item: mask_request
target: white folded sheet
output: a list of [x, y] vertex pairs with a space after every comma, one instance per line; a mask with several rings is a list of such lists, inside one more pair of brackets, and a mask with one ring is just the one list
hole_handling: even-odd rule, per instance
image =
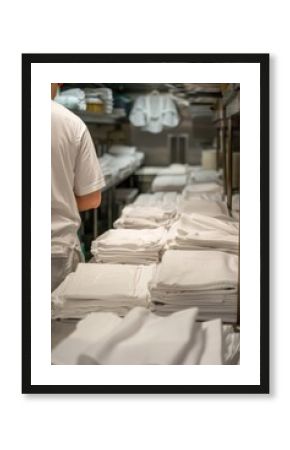
[[194, 198], [188, 199], [180, 198], [177, 207], [177, 212], [181, 214], [182, 213], [190, 214], [195, 213], [213, 217], [229, 216], [227, 206], [225, 202], [209, 200], [198, 198]]
[[177, 222], [173, 224], [167, 234], [167, 242], [164, 249], [197, 250], [206, 250], [215, 249], [220, 251], [224, 251], [237, 254], [239, 249], [239, 228], [238, 223], [231, 220], [223, 220], [199, 214], [182, 214]]
[[238, 256], [220, 251], [211, 251], [169, 250], [164, 253], [161, 263], [158, 266], [155, 274], [149, 285], [151, 300], [150, 306], [151, 310], [159, 314], [168, 314], [180, 310], [195, 306], [199, 308], [199, 320], [206, 320], [221, 317], [224, 322], [236, 322], [237, 306], [238, 268]]
[[180, 175], [159, 175], [154, 178], [151, 188], [152, 192], [166, 191], [170, 191], [181, 192], [184, 188], [186, 184], [187, 180], [187, 176], [186, 174], [182, 174]]
[[217, 320], [202, 324], [196, 322], [198, 310], [193, 308], [173, 314], [167, 317], [156, 316], [144, 308], [138, 307], [132, 310], [122, 319], [112, 313], [95, 313], [88, 315], [85, 319], [78, 323], [76, 330], [59, 344], [52, 352], [52, 364], [111, 364], [116, 365], [179, 364], [222, 364], [222, 337], [223, 339], [221, 321]]
[[81, 318], [90, 312], [101, 311], [113, 311], [123, 316], [127, 311], [135, 306], [148, 306], [149, 299], [148, 284], [151, 280], [156, 269], [156, 265], [152, 264], [147, 266], [141, 265], [113, 264], [87, 264], [79, 263], [77, 270], [66, 279], [61, 288], [57, 292], [52, 294], [53, 312], [53, 318]]
[[238, 256], [216, 251], [195, 251], [167, 250], [164, 255], [161, 263], [158, 267], [153, 280], [152, 285], [156, 284], [159, 287], [172, 287], [184, 290], [225, 289], [237, 289], [238, 260]]
[[177, 205], [178, 200], [181, 195], [176, 192], [157, 192], [155, 193], [150, 193], [140, 194], [136, 199], [133, 204], [135, 206], [152, 207], [158, 207], [165, 210], [169, 208], [175, 209]]
[[210, 182], [212, 183], [189, 184], [186, 186], [182, 192], [182, 199], [188, 200], [194, 198], [198, 198], [207, 200], [211, 200], [222, 201], [222, 188], [218, 183]]
[[138, 206], [133, 204], [134, 205], [127, 206], [123, 209], [121, 217], [114, 222], [114, 228], [131, 228], [135, 229], [146, 228], [157, 228], [161, 226], [168, 227], [172, 222], [176, 215], [176, 209], [171, 207], [166, 208], [166, 207], [161, 208], [153, 206], [147, 207]]
[[139, 230], [135, 229], [123, 229], [109, 230], [92, 242], [91, 251], [95, 258], [95, 262], [143, 264], [148, 264], [160, 261], [160, 255], [166, 241], [166, 231], [164, 227], [160, 227], [153, 229], [143, 229]]

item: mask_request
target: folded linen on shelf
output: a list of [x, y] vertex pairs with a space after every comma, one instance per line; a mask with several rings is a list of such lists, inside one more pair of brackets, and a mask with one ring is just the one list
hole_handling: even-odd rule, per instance
[[135, 146], [117, 145], [112, 145], [108, 150], [110, 154], [115, 155], [133, 155], [135, 154], [137, 149]]
[[198, 198], [208, 200], [222, 201], [222, 187], [216, 183], [201, 183], [199, 184], [190, 184], [186, 186], [182, 192], [182, 197], [186, 200], [188, 200], [194, 198]]
[[186, 174], [183, 174], [179, 175], [157, 175], [153, 180], [151, 188], [152, 192], [167, 191], [181, 192], [184, 188], [186, 184], [187, 180], [187, 176]]
[[198, 310], [193, 308], [178, 312], [167, 317], [161, 317], [153, 314], [147, 309], [140, 307], [136, 307], [127, 314], [123, 319], [111, 313], [93, 313], [77, 324], [76, 330], [59, 344], [52, 352], [52, 364], [63, 364], [141, 365], [194, 364], [222, 364], [223, 358], [223, 332], [220, 319], [201, 324], [196, 322]]
[[161, 167], [159, 171], [158, 170], [158, 175], [163, 175], [161, 176], [169, 175], [167, 176], [174, 175], [185, 175], [188, 173], [189, 167], [187, 164], [182, 164], [174, 163], [170, 165], [165, 167]]
[[163, 249], [166, 239], [166, 231], [164, 227], [160, 227], [153, 229], [142, 229], [138, 230], [134, 229], [117, 229], [109, 230], [92, 242], [91, 251], [95, 258], [95, 262], [108, 263], [146, 264], [156, 263], [159, 262], [162, 248]]
[[174, 219], [176, 215], [176, 209], [168, 207], [169, 208], [149, 207], [137, 206], [133, 205], [127, 206], [123, 209], [121, 217], [114, 222], [114, 228], [133, 228], [137, 229], [144, 228], [156, 228], [162, 226], [167, 227], [171, 224]]
[[166, 314], [186, 308], [195, 306], [199, 308], [199, 320], [207, 320], [220, 317], [226, 322], [232, 322], [236, 321], [237, 307], [238, 265], [238, 256], [233, 254], [217, 251], [207, 251], [169, 250], [164, 253], [161, 263], [158, 266], [153, 279], [149, 285], [151, 297], [151, 309], [161, 314]]
[[214, 217], [229, 217], [228, 209], [225, 202], [210, 200], [203, 199], [194, 197], [190, 199], [185, 199], [181, 197], [178, 201], [177, 207], [177, 211], [180, 215], [181, 213], [190, 214], [195, 213], [207, 216]]
[[86, 110], [85, 94], [84, 91], [78, 88], [72, 88], [74, 89], [69, 89], [62, 91], [58, 93], [54, 100], [58, 103], [70, 109], [82, 110]]
[[182, 214], [179, 220], [172, 225], [167, 235], [167, 242], [164, 249], [197, 250], [214, 250], [225, 251], [231, 253], [238, 254], [239, 248], [239, 227], [238, 223], [231, 220], [223, 220], [198, 214]]
[[189, 183], [200, 183], [213, 182], [218, 181], [221, 177], [221, 172], [215, 171], [217, 170], [211, 170], [201, 169], [199, 170], [195, 170], [190, 172], [189, 175]]
[[161, 209], [176, 208], [178, 200], [181, 195], [176, 192], [157, 192], [155, 193], [148, 193], [140, 194], [136, 199], [133, 204], [135, 206], [144, 206], [149, 207], [153, 206], [161, 208]]
[[72, 273], [62, 284], [60, 288], [52, 294], [52, 306], [53, 318], [81, 318], [91, 312], [102, 311], [113, 311], [120, 315], [124, 315], [130, 309], [136, 306], [148, 306], [149, 299], [148, 284], [152, 278], [156, 268], [155, 264], [144, 266], [145, 265], [107, 264], [88, 264], [80, 263], [77, 268], [76, 272]]

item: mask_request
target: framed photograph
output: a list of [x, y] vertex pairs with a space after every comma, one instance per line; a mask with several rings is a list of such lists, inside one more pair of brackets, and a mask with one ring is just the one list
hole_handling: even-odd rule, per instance
[[[169, 394], [269, 394], [269, 54], [22, 54], [22, 393]], [[74, 226], [75, 240], [66, 237]]]

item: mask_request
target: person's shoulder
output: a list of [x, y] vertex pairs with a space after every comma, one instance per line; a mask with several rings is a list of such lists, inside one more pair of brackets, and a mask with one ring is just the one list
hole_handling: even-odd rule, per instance
[[51, 102], [51, 110], [52, 114], [60, 120], [63, 120], [80, 129], [85, 127], [85, 125], [81, 118], [79, 117], [71, 111], [62, 105], [53, 100]]

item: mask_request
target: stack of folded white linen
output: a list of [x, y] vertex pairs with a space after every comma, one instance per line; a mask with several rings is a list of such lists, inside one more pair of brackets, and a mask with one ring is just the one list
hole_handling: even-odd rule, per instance
[[159, 262], [161, 253], [166, 241], [166, 230], [162, 227], [152, 229], [143, 229], [139, 230], [135, 229], [121, 229], [109, 230], [92, 242], [91, 248], [91, 252], [94, 256], [96, 262], [107, 263], [146, 264], [150, 264]]
[[158, 192], [162, 191], [169, 192], [167, 191], [174, 192], [182, 192], [186, 184], [187, 180], [187, 175], [185, 174], [180, 174], [178, 175], [157, 175], [153, 180], [151, 188], [152, 192]]
[[105, 111], [103, 111], [107, 114], [111, 114], [113, 111], [113, 93], [111, 89], [110, 88], [106, 88], [100, 87], [102, 88], [85, 88], [85, 95], [87, 100], [99, 98], [103, 101], [105, 107]]
[[229, 217], [228, 209], [225, 202], [219, 201], [207, 200], [193, 197], [192, 199], [185, 199], [181, 197], [178, 202], [177, 207], [177, 212], [180, 214], [190, 214], [195, 213], [207, 216], [214, 217]]
[[82, 90], [78, 88], [74, 88], [72, 89], [68, 89], [58, 93], [54, 100], [58, 103], [70, 109], [82, 110], [86, 110], [85, 92]]
[[92, 313], [78, 323], [75, 331], [56, 346], [52, 352], [52, 364], [71, 365], [77, 364], [90, 365], [198, 365], [223, 365], [223, 332], [221, 320], [217, 319], [200, 324], [196, 320], [198, 312], [197, 307], [177, 312], [167, 317], [160, 317], [141, 307], [136, 307], [123, 318], [111, 313]]
[[132, 154], [123, 154], [113, 155], [107, 153], [100, 157], [99, 159], [102, 171], [106, 179], [110, 179], [112, 177], [122, 178], [128, 174], [134, 169], [138, 167], [141, 163], [144, 156], [143, 152], [135, 152]]
[[170, 165], [165, 167], [161, 167], [159, 171], [158, 170], [158, 175], [169, 175], [167, 176], [174, 175], [185, 175], [188, 173], [189, 167], [188, 165], [184, 164], [183, 164], [174, 163]]
[[106, 153], [99, 158], [100, 165], [104, 176], [107, 181], [111, 179], [112, 177], [116, 177], [118, 172], [118, 168], [114, 165], [115, 159], [112, 155]]
[[201, 183], [214, 182], [220, 180], [221, 178], [222, 173], [219, 171], [213, 170], [209, 170], [201, 168], [200, 170], [194, 170], [189, 172], [189, 183]]
[[116, 156], [121, 155], [132, 155], [136, 154], [137, 149], [135, 146], [119, 145], [113, 145], [108, 149], [109, 153]]
[[163, 208], [153, 206], [151, 207], [137, 206], [133, 205], [127, 206], [123, 209], [121, 217], [114, 222], [114, 228], [131, 228], [136, 229], [157, 228], [162, 226], [168, 228], [172, 224], [175, 219], [176, 213], [176, 208], [169, 207]]
[[180, 196], [181, 195], [175, 192], [157, 192], [155, 193], [144, 193], [139, 195], [136, 199], [133, 204], [136, 206], [144, 206], [148, 207], [150, 206], [154, 206], [167, 209], [168, 207], [175, 208], [176, 208], [178, 200]]
[[238, 256], [233, 254], [217, 251], [197, 251], [169, 250], [165, 252], [152, 281], [149, 286], [151, 297], [150, 308], [155, 312], [162, 315], [167, 314], [190, 307], [199, 307], [199, 320], [209, 320], [215, 318], [221, 317], [224, 322], [235, 322], [237, 317], [238, 260]]
[[194, 250], [217, 250], [237, 254], [239, 250], [239, 227], [238, 223], [231, 220], [221, 220], [216, 218], [194, 213], [195, 214], [182, 214], [177, 222], [174, 223], [168, 232], [167, 237], [167, 241], [165, 249]]
[[52, 314], [53, 318], [82, 318], [91, 312], [107, 311], [116, 313], [120, 315], [125, 315], [131, 309], [136, 306], [142, 306], [147, 307], [149, 300], [148, 283], [152, 278], [156, 269], [156, 264], [147, 265], [103, 264], [90, 264], [80, 263], [77, 268], [76, 272], [71, 273], [57, 289], [52, 295]]
[[221, 201], [222, 199], [222, 187], [216, 183], [202, 183], [198, 184], [190, 184], [186, 186], [182, 192], [182, 197], [187, 200], [194, 198], [199, 198], [207, 200], [212, 200]]

